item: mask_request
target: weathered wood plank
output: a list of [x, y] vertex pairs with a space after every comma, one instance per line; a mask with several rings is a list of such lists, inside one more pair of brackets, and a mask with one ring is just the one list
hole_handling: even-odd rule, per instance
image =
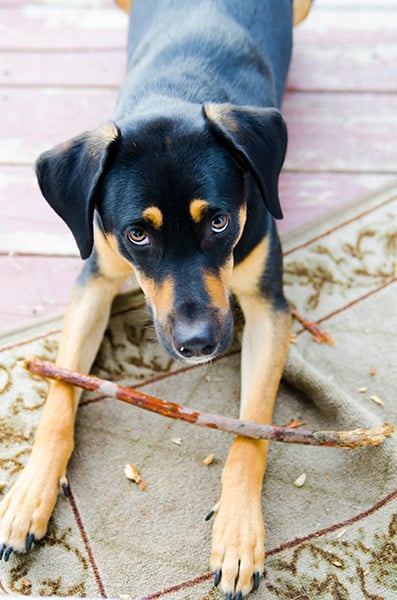
[[31, 164], [40, 152], [83, 131], [93, 128], [110, 119], [112, 115], [117, 94], [115, 90], [97, 89], [64, 89], [49, 88], [35, 89], [3, 88], [0, 93], [0, 113], [3, 117], [0, 121], [0, 163], [13, 164]]
[[8, 166], [2, 165], [0, 169], [0, 253], [17, 253], [68, 256], [78, 256], [78, 251], [72, 235], [68, 228], [49, 206], [41, 195], [34, 172], [30, 167]]
[[[380, 91], [393, 92], [397, 91], [397, 44], [361, 45], [357, 46], [315, 47], [301, 43], [295, 46], [288, 81], [288, 89], [295, 91]], [[125, 50], [98, 49], [93, 51], [73, 50], [69, 52], [54, 49], [51, 53], [35, 51], [11, 53], [0, 51], [0, 85], [52, 86], [111, 87], [118, 87], [123, 79], [125, 68]]]
[[294, 91], [348, 91], [397, 92], [397, 44], [362, 44], [354, 46], [340, 45], [330, 46], [305, 44], [303, 41], [295, 45], [288, 80], [288, 89]]
[[91, 52], [83, 50], [66, 52], [53, 49], [51, 52], [34, 51], [6, 52], [0, 52], [0, 85], [11, 86], [56, 86], [107, 87], [118, 88], [123, 79], [125, 70], [125, 50], [97, 49]]
[[76, 258], [27, 257], [17, 256], [13, 257], [0, 256], [0, 270], [2, 281], [7, 282], [6, 293], [0, 295], [0, 332], [3, 333], [19, 327], [31, 325], [38, 320], [62, 314], [66, 308], [71, 288], [81, 268], [81, 260]]
[[41, 195], [33, 169], [29, 167], [0, 165], [0, 253], [17, 253], [68, 256], [78, 256], [78, 251], [70, 231], [64, 223], [50, 207]]
[[334, 173], [295, 173], [282, 171], [279, 184], [281, 203], [285, 219], [278, 221], [278, 229], [284, 236], [313, 222], [344, 209], [359, 199], [382, 188], [394, 184], [397, 178], [393, 175], [389, 175], [365, 173], [356, 174]]
[[289, 131], [289, 147], [286, 163], [287, 170], [304, 170], [355, 172], [374, 172], [395, 174], [397, 161], [397, 146], [395, 142], [397, 138], [397, 95], [363, 93], [353, 94], [337, 94], [327, 93], [321, 94], [290, 92], [286, 96], [283, 108]]
[[[116, 6], [110, 5], [104, 8], [80, 5], [67, 8], [63, 5], [22, 3], [14, 8], [1, 8], [0, 32], [0, 49], [53, 48], [124, 47], [125, 43], [128, 19], [127, 15]], [[326, 9], [322, 10], [315, 5], [307, 20], [294, 30], [295, 42], [318, 43], [331, 47], [342, 43], [350, 45], [359, 44], [365, 41], [372, 44], [396, 43], [395, 14], [392, 10], [381, 10], [377, 7], [371, 8], [354, 6], [336, 10]]]
[[[341, 10], [362, 9], [391, 10], [396, 11], [396, 4], [395, 0], [321, 0], [321, 3], [318, 3], [316, 9], [327, 9]], [[80, 0], [73, 0], [78, 1]]]
[[372, 8], [365, 4], [361, 6], [349, 6], [349, 2], [344, 8], [332, 9], [321, 7], [321, 2], [316, 2], [311, 12], [306, 20], [294, 29], [295, 44], [304, 43], [317, 44], [324, 47], [334, 47], [341, 44], [347, 45], [368, 44], [381, 44], [396, 43], [396, 31], [395, 20], [396, 12], [392, 10], [379, 10], [377, 6]]
[[[70, 9], [71, 7], [76, 8], [112, 8], [116, 5], [114, 0], [34, 0], [34, 4], [39, 6], [48, 7], [49, 3], [57, 8]], [[0, 9], [5, 8], [15, 8], [29, 3], [32, 4], [29, 0], [0, 0]]]
[[117, 7], [111, 8], [69, 8], [49, 4], [41, 5], [26, 3], [14, 9], [5, 8], [1, 10], [0, 27], [0, 50], [52, 49], [56, 48], [75, 49], [98, 48], [124, 48], [126, 40], [128, 21], [127, 15]]
[[0, 165], [0, 172], [0, 251], [5, 249], [1, 246], [1, 237], [3, 233], [22, 230], [35, 229], [39, 226], [41, 231], [56, 231], [60, 234], [66, 230], [60, 219], [44, 200], [40, 191], [33, 168], [29, 166], [10, 166]]

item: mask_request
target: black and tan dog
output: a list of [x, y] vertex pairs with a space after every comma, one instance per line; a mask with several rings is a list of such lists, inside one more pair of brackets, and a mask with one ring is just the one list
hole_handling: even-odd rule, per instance
[[[86, 263], [75, 287], [65, 319], [57, 361], [62, 366], [83, 371], [90, 370], [107, 323], [111, 303], [123, 282], [134, 272], [145, 294], [159, 339], [171, 355], [188, 363], [203, 363], [226, 351], [231, 340], [233, 327], [231, 297], [235, 295], [245, 316], [241, 372], [241, 418], [269, 424], [289, 344], [290, 312], [282, 291], [282, 259], [274, 219], [282, 217], [277, 186], [286, 150], [287, 131], [279, 109], [290, 59], [292, 22], [291, 0], [135, 0], [130, 21], [127, 76], [118, 100], [113, 121], [62, 144], [39, 157], [36, 174], [44, 197], [71, 229]], [[237, 437], [233, 443], [222, 475], [222, 490], [214, 523], [211, 562], [217, 583], [230, 599], [240, 599], [257, 586], [264, 564], [264, 529], [261, 506], [261, 493], [268, 443]], [[12, 552], [29, 551], [34, 541], [43, 537], [73, 448], [74, 423], [80, 392], [56, 382], [51, 387], [29, 461], [19, 478], [0, 506], [0, 553], [7, 561]], [[295, 8], [304, 9], [310, 2], [301, 0]]]

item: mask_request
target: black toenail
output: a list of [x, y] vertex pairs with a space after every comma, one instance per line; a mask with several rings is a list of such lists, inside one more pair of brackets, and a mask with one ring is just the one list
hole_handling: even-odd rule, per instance
[[260, 580], [260, 574], [259, 572], [255, 572], [254, 575], [254, 582], [253, 589], [256, 590], [258, 589]]
[[26, 552], [28, 552], [30, 551], [35, 540], [35, 537], [32, 533], [28, 535], [26, 541]]
[[66, 477], [62, 477], [60, 480], [60, 485], [62, 490], [65, 497], [69, 497], [70, 495], [70, 490], [68, 481]]
[[215, 571], [214, 587], [215, 586], [216, 588], [219, 584], [221, 579], [222, 573], [221, 569], [219, 569]]
[[13, 551], [13, 550], [12, 546], [8, 546], [5, 551], [4, 556], [4, 560], [7, 562], [9, 558]]

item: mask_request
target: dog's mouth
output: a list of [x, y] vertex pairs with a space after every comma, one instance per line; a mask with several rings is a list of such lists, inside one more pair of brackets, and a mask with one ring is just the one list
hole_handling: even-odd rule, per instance
[[215, 359], [218, 354], [216, 353], [213, 354], [208, 356], [196, 357], [192, 357], [188, 358], [184, 356], [184, 355], [180, 353], [177, 353], [174, 355], [176, 359], [183, 361], [185, 364], [190, 365], [200, 365], [208, 363]]

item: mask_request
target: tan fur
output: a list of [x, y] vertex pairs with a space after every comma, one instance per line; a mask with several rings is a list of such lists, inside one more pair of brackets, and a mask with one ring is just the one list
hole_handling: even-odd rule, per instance
[[311, 8], [312, 0], [293, 0], [293, 24], [296, 25], [300, 23], [305, 20]]
[[234, 267], [231, 282], [231, 288], [233, 293], [237, 295], [256, 293], [259, 280], [264, 270], [265, 264], [267, 257], [269, 243], [267, 238], [264, 238], [244, 260]]
[[157, 230], [161, 229], [163, 222], [163, 214], [161, 210], [156, 206], [150, 206], [144, 210], [142, 215], [144, 220], [148, 222], [151, 225]]
[[[233, 589], [236, 578], [239, 572], [239, 588], [245, 596], [250, 591], [253, 583], [252, 574], [256, 572], [262, 573], [264, 563], [264, 542], [265, 534], [262, 514], [261, 499], [262, 486], [266, 465], [268, 442], [237, 437], [231, 447], [222, 475], [222, 489], [218, 512], [214, 523], [211, 565], [214, 570], [222, 569], [222, 586], [224, 590]], [[240, 418], [264, 424], [270, 424], [276, 395], [287, 354], [289, 342], [290, 318], [287, 312], [279, 314], [261, 298], [253, 296], [241, 296], [239, 300], [246, 319], [243, 340], [241, 365], [242, 381]]]
[[154, 318], [161, 324], [166, 325], [167, 317], [173, 310], [174, 293], [174, 284], [172, 278], [168, 276], [160, 285], [153, 279], [146, 277], [138, 271], [135, 271], [137, 280], [150, 304], [153, 311]]
[[224, 105], [218, 105], [214, 103], [206, 104], [204, 109], [206, 115], [209, 120], [218, 123], [222, 123], [229, 131], [234, 132], [238, 132], [239, 126], [235, 119], [230, 115], [230, 110], [228, 106]]
[[129, 13], [130, 10], [133, 2], [133, 0], [115, 0], [116, 2], [119, 6], [122, 9], [126, 12]]
[[204, 272], [204, 281], [207, 292], [210, 298], [210, 302], [212, 307], [219, 309], [222, 313], [226, 313], [229, 309], [229, 299], [230, 279], [232, 271], [232, 267], [233, 263], [231, 257], [230, 261], [221, 269], [217, 275], [211, 272]]
[[203, 217], [208, 209], [209, 205], [207, 201], [200, 199], [195, 199], [190, 202], [189, 209], [190, 214], [193, 220], [196, 224], [200, 223]]
[[100, 272], [106, 277], [111, 280], [115, 278], [127, 278], [132, 274], [133, 268], [129, 262], [120, 254], [117, 242], [113, 234], [106, 234], [106, 237], [97, 227], [95, 230], [95, 245], [98, 256], [98, 264]]
[[240, 240], [243, 234], [246, 221], [247, 217], [247, 207], [245, 203], [240, 209], [239, 212], [239, 234], [235, 243], [235, 247]]

